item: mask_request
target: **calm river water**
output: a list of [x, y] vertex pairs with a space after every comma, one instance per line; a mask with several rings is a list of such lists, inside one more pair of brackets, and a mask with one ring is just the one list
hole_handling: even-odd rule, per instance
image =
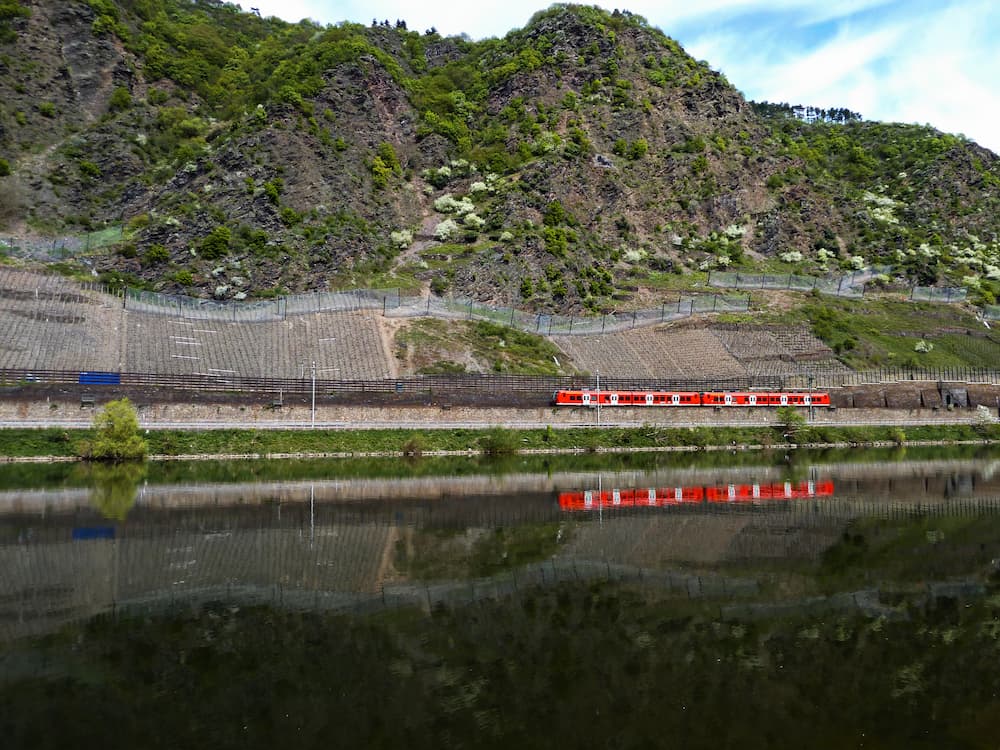
[[493, 462], [465, 460], [178, 463], [109, 468], [67, 464], [0, 466], [0, 735], [5, 748], [539, 747], [656, 748], [782, 747], [996, 748], [1000, 723], [1000, 453], [976, 448], [787, 454], [750, 453], [510, 458]]

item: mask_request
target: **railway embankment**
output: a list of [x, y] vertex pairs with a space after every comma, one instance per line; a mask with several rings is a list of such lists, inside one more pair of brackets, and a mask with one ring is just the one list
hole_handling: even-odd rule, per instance
[[[238, 429], [257, 430], [280, 429], [430, 429], [506, 427], [524, 429], [540, 428], [631, 427], [780, 427], [784, 416], [775, 409], [764, 407], [674, 408], [620, 407], [541, 407], [519, 408], [454, 406], [450, 405], [401, 406], [297, 405], [244, 404], [149, 403], [136, 405], [140, 426], [146, 429]], [[997, 410], [984, 407], [887, 408], [881, 405], [842, 408], [801, 408], [799, 412], [808, 426], [823, 427], [990, 424], [999, 422]], [[101, 403], [88, 400], [49, 400], [31, 401], [0, 401], [0, 427], [89, 427]]]

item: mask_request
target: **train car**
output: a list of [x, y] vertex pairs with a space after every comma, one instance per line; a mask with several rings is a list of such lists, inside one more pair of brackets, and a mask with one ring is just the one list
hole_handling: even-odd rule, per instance
[[700, 394], [701, 398], [701, 404], [705, 406], [766, 406], [770, 407], [791, 406], [830, 406], [830, 397], [828, 393], [810, 392], [705, 392]]
[[597, 406], [598, 402], [602, 406], [701, 406], [700, 393], [685, 391], [660, 391], [572, 390], [568, 389], [556, 391], [553, 396], [553, 404], [560, 406]]
[[826, 407], [831, 405], [829, 393], [815, 392], [716, 391], [712, 392], [674, 391], [654, 391], [565, 389], [556, 391], [553, 395], [553, 404], [557, 406], [610, 407], [628, 406], [637, 407], [669, 407], [702, 406], [722, 407], [735, 406], [754, 406], [777, 407], [783, 406]]

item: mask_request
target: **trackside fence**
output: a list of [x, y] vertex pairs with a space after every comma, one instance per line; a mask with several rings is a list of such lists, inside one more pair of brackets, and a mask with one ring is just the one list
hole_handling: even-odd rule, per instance
[[[815, 291], [821, 294], [855, 299], [864, 297], [867, 282], [882, 274], [889, 274], [893, 269], [888, 266], [874, 266], [838, 277], [826, 278], [792, 274], [757, 274], [715, 271], [709, 272], [709, 286], [745, 290], [776, 290]], [[967, 301], [968, 291], [963, 287], [935, 287], [913, 286], [909, 288], [909, 300], [915, 302], [960, 303]], [[1000, 310], [996, 317], [1000, 318]]]
[[0, 253], [16, 257], [52, 262], [85, 254], [91, 251], [115, 246], [126, 240], [122, 226], [115, 226], [104, 229], [79, 235], [50, 238], [26, 238], [0, 237]]
[[836, 278], [824, 278], [791, 274], [757, 274], [711, 271], [708, 282], [710, 286], [746, 290], [776, 290], [815, 291], [821, 294], [858, 299], [864, 296], [866, 281], [871, 278], [871, 273], [862, 271]]
[[[319, 379], [315, 380], [315, 393], [321, 396], [370, 394], [428, 395], [461, 392], [534, 394], [548, 396], [557, 389], [729, 391], [744, 390], [766, 391], [820, 389], [859, 385], [912, 382], [983, 384], [1000, 385], [1000, 370], [953, 368], [927, 371], [887, 368], [860, 372], [802, 375], [768, 375], [725, 378], [643, 378], [580, 376], [531, 376], [479, 374], [433, 375], [372, 380], [353, 379], [349, 380]], [[111, 388], [175, 389], [194, 392], [278, 396], [303, 396], [311, 394], [314, 386], [311, 378], [266, 378], [206, 375], [169, 375], [146, 373], [104, 373], [113, 377], [97, 383], [92, 372], [46, 370], [0, 369], [0, 390], [49, 384], [84, 386], [89, 391]]]
[[652, 309], [620, 313], [609, 313], [598, 316], [569, 316], [527, 313], [512, 307], [492, 307], [466, 299], [407, 295], [399, 289], [368, 289], [295, 295], [260, 301], [220, 301], [157, 293], [129, 288], [124, 294], [124, 308], [131, 311], [172, 316], [188, 319], [239, 322], [269, 322], [283, 320], [290, 316], [330, 312], [375, 311], [389, 317], [430, 317], [487, 321], [528, 332], [550, 335], [585, 335], [626, 330], [706, 313], [745, 312], [749, 310], [749, 298], [745, 296], [715, 294], [683, 296]]

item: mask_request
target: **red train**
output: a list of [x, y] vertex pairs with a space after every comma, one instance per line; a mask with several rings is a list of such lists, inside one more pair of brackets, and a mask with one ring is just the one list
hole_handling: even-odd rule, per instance
[[774, 392], [752, 391], [727, 392], [719, 391], [708, 392], [670, 391], [574, 390], [557, 390], [553, 395], [553, 403], [557, 406], [604, 406], [673, 407], [698, 406], [762, 406], [769, 407], [792, 406], [814, 406], [827, 407], [831, 405], [829, 392]]
[[615, 489], [601, 491], [593, 490], [559, 493], [560, 508], [565, 511], [588, 511], [603, 508], [646, 507], [668, 507], [707, 503], [729, 504], [816, 498], [833, 496], [834, 484], [829, 480], [823, 481], [783, 482], [764, 484], [733, 484], [714, 486], [683, 486], [668, 488]]

